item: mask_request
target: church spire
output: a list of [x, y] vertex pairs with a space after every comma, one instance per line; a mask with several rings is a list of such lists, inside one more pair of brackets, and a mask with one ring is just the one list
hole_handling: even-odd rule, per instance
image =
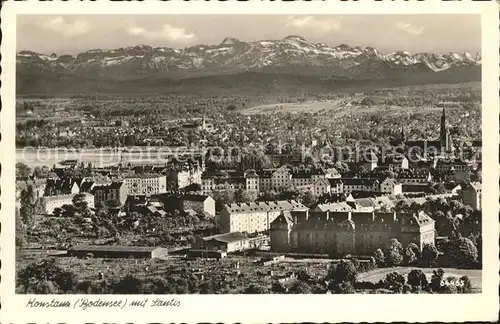
[[445, 106], [443, 106], [442, 114], [441, 119], [441, 138], [443, 138], [446, 134], [446, 113]]

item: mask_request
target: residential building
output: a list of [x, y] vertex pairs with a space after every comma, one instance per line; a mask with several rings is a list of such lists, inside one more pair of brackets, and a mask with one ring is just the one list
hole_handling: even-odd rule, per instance
[[365, 169], [366, 171], [371, 172], [378, 166], [379, 160], [377, 156], [374, 152], [370, 151], [366, 152], [361, 152], [359, 158], [359, 160], [361, 167]]
[[344, 193], [344, 188], [343, 181], [340, 179], [337, 178], [333, 179], [329, 178], [326, 180], [328, 180], [331, 194], [340, 194]]
[[471, 182], [462, 185], [462, 197], [463, 203], [469, 206], [475, 210], [482, 210], [482, 184], [479, 182]]
[[138, 175], [132, 175], [126, 176], [123, 180], [124, 185], [127, 189], [127, 195], [149, 195], [161, 193], [166, 192], [167, 189], [166, 176], [162, 175], [154, 174], [140, 174]]
[[188, 166], [190, 167], [177, 168], [173, 168], [175, 167], [169, 168], [166, 172], [167, 184], [169, 190], [176, 190], [190, 185], [196, 183], [202, 185], [202, 171], [200, 167]]
[[99, 205], [100, 203], [105, 204], [108, 202], [113, 201], [119, 206], [123, 206], [125, 203], [127, 198], [128, 192], [127, 188], [122, 181], [116, 181], [108, 184], [97, 185], [93, 186], [92, 191], [91, 191], [95, 198], [95, 204]]
[[227, 233], [215, 235], [207, 237], [203, 237], [199, 242], [195, 243], [195, 247], [202, 249], [218, 251], [222, 251], [228, 253], [243, 251], [250, 248], [250, 240], [248, 236], [240, 232], [230, 232], [232, 233]]
[[290, 171], [286, 166], [282, 166], [274, 171], [271, 176], [272, 189], [279, 190], [291, 187], [293, 184], [292, 179], [292, 175]]
[[80, 192], [77, 179], [71, 178], [63, 178], [61, 179], [47, 179], [44, 195], [45, 196], [64, 195], [75, 194]]
[[337, 169], [333, 168], [329, 168], [325, 170], [324, 171], [326, 180], [327, 179], [336, 179], [341, 178], [341, 174], [339, 173]]
[[288, 201], [283, 201], [258, 202], [252, 203], [236, 203], [225, 205], [221, 211], [216, 217], [217, 226], [221, 233], [238, 232], [255, 233], [268, 231], [271, 223], [282, 211], [291, 210], [307, 210], [307, 207], [298, 202], [293, 200]]
[[382, 157], [382, 161], [378, 161], [377, 169], [395, 171], [393, 172], [398, 172], [402, 170], [406, 170], [409, 169], [409, 162], [408, 158], [402, 155], [395, 155], [397, 156], [386, 157]]
[[361, 178], [342, 178], [343, 186], [343, 192], [347, 195], [354, 191], [375, 192], [379, 191], [380, 184], [378, 180], [367, 179]]
[[472, 169], [471, 165], [468, 163], [459, 158], [454, 158], [456, 159], [437, 159], [435, 165], [435, 170], [440, 173], [445, 173], [452, 170], [455, 171], [471, 171]]
[[362, 255], [370, 255], [378, 248], [384, 248], [390, 239], [395, 238], [405, 246], [411, 243], [415, 243], [421, 251], [425, 244], [434, 243], [435, 239], [434, 221], [423, 212], [416, 214], [399, 214], [387, 212], [350, 212], [296, 211], [284, 211], [272, 222], [270, 233], [272, 252], [325, 253], [341, 257], [349, 254]]
[[184, 195], [181, 199], [182, 210], [192, 209], [200, 214], [205, 214], [211, 216], [215, 216], [216, 213], [215, 208], [215, 201], [212, 197], [205, 195]]
[[331, 189], [329, 180], [334, 180], [332, 179], [320, 179], [316, 181], [313, 186], [313, 191], [316, 197], [326, 194], [331, 193]]
[[259, 178], [254, 170], [248, 170], [244, 172], [232, 171], [210, 172], [203, 173], [201, 180], [202, 193], [207, 196], [214, 191], [239, 190], [244, 190], [249, 192], [258, 193], [260, 187]]
[[385, 194], [394, 195], [402, 194], [402, 184], [395, 179], [389, 178], [387, 178], [380, 182], [380, 192]]
[[428, 184], [432, 181], [432, 176], [429, 170], [423, 169], [421, 170], [405, 170], [397, 173], [397, 181], [404, 185], [417, 185]]
[[[53, 214], [55, 209], [60, 208], [65, 205], [73, 205], [73, 198], [78, 194], [74, 193], [76, 194], [63, 195], [47, 196], [42, 198], [42, 204], [44, 207], [44, 214], [50, 215]], [[93, 195], [87, 193], [83, 193], [83, 198], [87, 203], [88, 208], [94, 208], [95, 206], [94, 199]]]

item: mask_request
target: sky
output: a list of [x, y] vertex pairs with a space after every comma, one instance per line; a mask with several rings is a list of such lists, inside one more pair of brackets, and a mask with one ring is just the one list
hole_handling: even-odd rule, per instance
[[17, 51], [28, 50], [48, 54], [75, 54], [92, 49], [112, 49], [140, 45], [163, 46], [175, 48], [181, 48], [198, 44], [212, 45], [221, 43], [225, 37], [233, 37], [243, 41], [268, 40], [281, 39], [290, 35], [299, 35], [312, 42], [320, 42], [332, 45], [347, 44], [351, 46], [371, 46], [386, 52], [398, 51], [443, 53], [468, 51], [472, 53], [480, 52], [481, 44], [481, 21], [479, 15], [438, 14], [426, 15], [238, 15], [17, 15]]

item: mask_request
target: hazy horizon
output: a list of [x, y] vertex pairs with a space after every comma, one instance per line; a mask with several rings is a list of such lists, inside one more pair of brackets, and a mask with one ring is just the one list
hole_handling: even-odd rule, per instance
[[481, 52], [481, 21], [479, 15], [438, 14], [434, 15], [423, 15], [215, 15], [18, 15], [17, 20], [17, 52], [27, 50], [47, 54], [75, 54], [92, 49], [106, 50], [144, 45], [155, 47], [183, 48], [198, 45], [218, 45], [228, 36], [245, 42], [282, 39], [291, 35], [298, 35], [314, 43], [325, 43], [333, 46], [344, 44], [354, 47], [359, 46], [372, 46], [384, 52], [402, 51], [443, 53], [454, 52]]

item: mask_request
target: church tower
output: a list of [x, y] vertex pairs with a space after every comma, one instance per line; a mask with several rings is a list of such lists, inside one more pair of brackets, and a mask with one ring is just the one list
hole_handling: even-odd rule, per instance
[[449, 139], [449, 135], [447, 131], [446, 122], [446, 111], [444, 105], [441, 118], [440, 133], [440, 138], [441, 148], [442, 152], [447, 152], [449, 149], [449, 145], [448, 141]]

